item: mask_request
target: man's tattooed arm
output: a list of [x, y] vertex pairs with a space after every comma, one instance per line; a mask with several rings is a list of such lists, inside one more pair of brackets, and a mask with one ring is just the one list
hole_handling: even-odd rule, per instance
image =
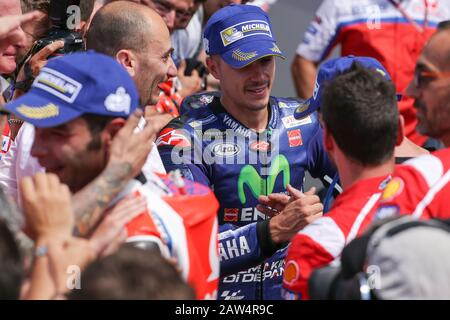
[[118, 131], [113, 140], [109, 152], [109, 157], [108, 164], [101, 174], [88, 185], [73, 196], [73, 205], [75, 212], [76, 226], [81, 236], [87, 236], [100, 221], [104, 211], [108, 205], [126, 185], [129, 181], [138, 175], [142, 168], [151, 150], [153, 142], [157, 134], [157, 130], [152, 123], [147, 123], [141, 131], [136, 133], [134, 132], [143, 114], [143, 110], [137, 109], [129, 118], [122, 129]]
[[106, 168], [97, 178], [86, 187], [73, 196], [73, 203], [76, 222], [76, 226], [80, 235], [86, 236], [100, 220], [104, 211], [108, 205], [126, 185], [132, 172], [132, 166], [128, 163], [109, 164]]

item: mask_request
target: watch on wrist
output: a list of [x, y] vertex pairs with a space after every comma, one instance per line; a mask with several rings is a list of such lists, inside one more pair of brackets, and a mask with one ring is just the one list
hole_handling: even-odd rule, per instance
[[43, 246], [36, 247], [35, 250], [35, 257], [42, 257], [47, 255], [48, 251], [48, 247], [47, 245], [43, 245]]

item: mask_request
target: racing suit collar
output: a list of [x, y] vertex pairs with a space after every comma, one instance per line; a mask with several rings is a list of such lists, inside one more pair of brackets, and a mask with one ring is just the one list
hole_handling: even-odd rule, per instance
[[[244, 128], [256, 134], [258, 134], [255, 131], [249, 128], [242, 124], [239, 120], [235, 119], [232, 115], [228, 113], [221, 103], [220, 101], [220, 97], [215, 97], [212, 103], [208, 105], [208, 106], [213, 114], [219, 117], [223, 120], [223, 116], [225, 115], [230, 118], [239, 125]], [[277, 101], [272, 97], [270, 97], [269, 102], [269, 120], [266, 129], [273, 129], [277, 128], [279, 120], [279, 111]]]

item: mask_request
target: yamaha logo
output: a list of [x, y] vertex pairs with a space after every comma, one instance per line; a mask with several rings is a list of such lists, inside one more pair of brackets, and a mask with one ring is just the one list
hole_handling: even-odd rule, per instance
[[221, 144], [217, 144], [213, 147], [213, 151], [214, 155], [219, 156], [227, 157], [235, 155], [240, 152], [240, 147], [237, 145], [230, 143], [219, 143]]

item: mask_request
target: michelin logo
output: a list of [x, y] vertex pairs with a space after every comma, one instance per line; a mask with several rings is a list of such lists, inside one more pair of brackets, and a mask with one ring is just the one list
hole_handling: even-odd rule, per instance
[[44, 67], [33, 83], [33, 86], [41, 89], [69, 103], [73, 103], [82, 88], [82, 84], [71, 78], [55, 70]]
[[221, 31], [220, 33], [223, 44], [225, 47], [243, 38], [256, 35], [266, 35], [271, 38], [272, 38], [271, 30], [269, 25], [266, 21], [260, 20], [249, 20], [251, 21], [246, 21], [227, 28]]

